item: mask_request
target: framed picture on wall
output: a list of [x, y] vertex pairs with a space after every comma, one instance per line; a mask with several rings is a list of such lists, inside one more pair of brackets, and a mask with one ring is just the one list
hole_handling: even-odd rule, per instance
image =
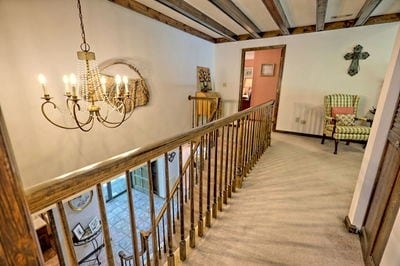
[[262, 64], [261, 67], [261, 76], [274, 76], [274, 70], [275, 64]]
[[85, 234], [85, 230], [84, 229], [80, 223], [77, 223], [75, 227], [74, 227], [72, 231], [73, 233], [73, 234], [77, 240], [80, 240], [83, 236]]
[[251, 78], [249, 79], [253, 78], [253, 67], [244, 67], [244, 77], [245, 79], [247, 78]]

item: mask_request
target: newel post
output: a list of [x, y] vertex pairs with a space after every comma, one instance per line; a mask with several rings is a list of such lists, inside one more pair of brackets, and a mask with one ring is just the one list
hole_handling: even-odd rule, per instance
[[25, 265], [30, 266], [43, 265], [44, 263], [35, 231], [31, 220], [30, 215], [25, 198], [21, 180], [19, 176], [7, 131], [1, 110], [0, 111], [0, 265]]

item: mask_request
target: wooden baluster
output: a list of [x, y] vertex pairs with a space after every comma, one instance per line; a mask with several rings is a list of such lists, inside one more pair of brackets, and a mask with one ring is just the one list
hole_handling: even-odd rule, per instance
[[218, 206], [218, 210], [221, 211], [222, 211], [223, 192], [223, 158], [224, 136], [224, 126], [222, 127], [221, 136], [221, 142], [220, 159], [219, 178], [219, 189]]
[[246, 158], [246, 154], [247, 146], [246, 148], [247, 132], [247, 122], [246, 115], [243, 119], [243, 135], [242, 152], [242, 163], [241, 170], [242, 168], [241, 175], [241, 188], [244, 181], [245, 174]]
[[251, 155], [250, 151], [251, 143], [251, 116], [250, 118], [251, 113], [250, 112], [247, 116], [246, 139], [246, 159], [245, 172], [245, 176], [246, 178], [249, 172], [250, 159]]
[[257, 161], [258, 161], [261, 155], [261, 145], [260, 141], [261, 131], [261, 119], [262, 109], [260, 109], [258, 110], [257, 119], [257, 141], [256, 145], [257, 151]]
[[244, 138], [244, 118], [241, 118], [238, 125], [239, 127], [237, 154], [236, 176], [235, 178], [236, 180], [236, 185], [239, 189], [240, 188], [242, 187], [243, 167], [243, 152], [244, 146], [243, 148]]
[[224, 178], [224, 182], [223, 199], [223, 203], [226, 204], [227, 204], [228, 188], [228, 170], [229, 152], [229, 145], [230, 133], [229, 126], [226, 126], [227, 130], [226, 144], [225, 147], [226, 147], [225, 152], [225, 165]]
[[107, 259], [107, 262], [109, 266], [115, 265], [114, 262], [113, 252], [109, 227], [107, 218], [106, 213], [106, 209], [104, 197], [101, 184], [97, 184], [96, 188], [97, 188], [98, 203], [99, 203], [100, 216], [102, 224], [103, 235], [105, 243]]
[[190, 229], [190, 247], [193, 248], [195, 247], [195, 230], [194, 203], [194, 195], [193, 197], [194, 189], [194, 175], [193, 171], [194, 166], [193, 164], [194, 160], [193, 147], [193, 143], [191, 140], [190, 147], [190, 158], [189, 156], [190, 163], [189, 180], [190, 194], [189, 192], [190, 198], [190, 220], [191, 224]]
[[152, 242], [153, 250], [153, 254], [154, 264], [157, 266], [159, 265], [159, 261], [158, 259], [157, 252], [156, 223], [155, 211], [154, 200], [154, 187], [153, 182], [151, 165], [151, 161], [147, 161], [148, 174], [149, 186], [149, 200], [150, 208], [151, 228]]
[[228, 181], [229, 179], [228, 186], [228, 197], [231, 198], [232, 196], [232, 185], [233, 175], [232, 177], [233, 169], [233, 161], [234, 149], [233, 151], [234, 143], [234, 136], [235, 130], [234, 132], [235, 126], [234, 128], [234, 123], [232, 123], [227, 127], [230, 128], [231, 128], [232, 134], [231, 132], [230, 149], [230, 155], [229, 172], [229, 176]]
[[157, 227], [157, 233], [158, 249], [158, 253], [160, 261], [162, 257], [162, 251], [161, 253], [162, 247], [161, 249], [160, 233], [160, 224], [158, 224]]
[[172, 227], [171, 206], [170, 204], [171, 200], [171, 195], [169, 181], [169, 168], [168, 153], [164, 153], [165, 173], [165, 183], [166, 195], [167, 207], [166, 211], [167, 221], [167, 232], [168, 248], [168, 252], [167, 259], [168, 265], [174, 265], [174, 257], [172, 243]]
[[200, 168], [199, 179], [199, 212], [198, 231], [198, 236], [201, 237], [203, 236], [203, 178], [204, 160], [204, 156], [203, 152], [204, 148], [204, 136], [201, 136], [200, 145], [200, 165], [199, 170]]
[[[184, 182], [184, 193], [185, 191], [184, 198], [186, 204], [188, 197], [189, 186], [188, 177], [188, 169], [186, 169], [186, 171], [182, 174], [184, 174], [182, 182], [183, 180]], [[190, 157], [189, 155], [189, 159], [190, 161]]]
[[167, 253], [166, 235], [165, 230], [165, 220], [164, 222], [165, 215], [163, 215], [161, 220], [162, 222], [163, 242], [163, 252], [166, 253]]
[[128, 203], [130, 218], [130, 222], [131, 232], [132, 236], [131, 236], [133, 248], [135, 265], [139, 265], [139, 251], [138, 247], [137, 230], [135, 214], [134, 200], [132, 186], [132, 181], [131, 177], [130, 172], [128, 169], [125, 173], [127, 188], [128, 199]]
[[[174, 198], [175, 194], [173, 196], [172, 194], [171, 200], [171, 204], [169, 204], [173, 206], [171, 207], [172, 217], [172, 233], [174, 234], [176, 233], [175, 222], [175, 209], [174, 202], [175, 202]], [[179, 219], [178, 217], [177, 219]]]
[[208, 159], [207, 164], [207, 201], [206, 220], [206, 225], [207, 227], [211, 227], [211, 155], [210, 157], [211, 151], [211, 134], [213, 133], [208, 133], [207, 136], [208, 137], [207, 148]]
[[179, 205], [180, 193], [180, 188], [182, 185], [182, 180], [180, 174], [178, 178], [180, 179], [180, 183], [177, 188], [176, 192], [175, 196], [176, 194], [176, 206], [173, 207], [176, 209], [176, 216], [177, 220], [180, 220], [180, 209]]
[[51, 229], [52, 235], [54, 239], [56, 251], [58, 259], [58, 262], [60, 266], [64, 266], [66, 265], [63, 252], [62, 250], [63, 246], [61, 244], [60, 238], [58, 233], [57, 227], [54, 216], [53, 211], [53, 209], [51, 209], [47, 211], [47, 215]]
[[73, 246], [73, 240], [70, 228], [69, 227], [63, 203], [64, 202], [61, 201], [57, 202], [57, 206], [60, 216], [64, 235], [67, 242], [67, 248], [70, 258], [70, 263], [73, 265], [78, 265], [75, 250]]
[[[146, 258], [146, 265], [150, 266], [151, 264], [150, 254], [149, 247], [149, 242], [148, 240], [149, 236], [149, 232], [142, 231], [140, 232], [142, 245], [144, 252], [145, 250]], [[155, 255], [155, 256], [157, 260], [157, 255]], [[153, 251], [155, 250], [153, 247]], [[142, 257], [144, 254], [143, 252], [143, 254]]]
[[212, 214], [213, 218], [217, 218], [217, 192], [218, 178], [217, 173], [218, 163], [218, 135], [219, 133], [217, 128], [214, 132], [214, 175], [213, 194], [213, 199]]
[[30, 216], [28, 207], [24, 197], [24, 193], [22, 183], [19, 175], [18, 170], [12, 150], [11, 144], [1, 110], [0, 111], [0, 177], [1, 181], [0, 192], [0, 246], [0, 265], [30, 265], [35, 266], [44, 264], [44, 262], [37, 237]]
[[254, 148], [255, 140], [255, 132], [256, 120], [255, 112], [254, 112], [250, 115], [252, 116], [251, 125], [251, 157], [251, 161], [250, 165], [249, 170], [253, 168], [255, 161], [255, 146]]
[[183, 175], [183, 171], [182, 166], [183, 168], [182, 155], [182, 146], [179, 146], [179, 173], [180, 183], [179, 190], [180, 188], [179, 198], [180, 218], [180, 257], [181, 261], [185, 261], [186, 259], [186, 248], [185, 231], [184, 206], [183, 191], [184, 193], [183, 180], [184, 180]]
[[239, 137], [238, 136], [240, 123], [240, 119], [235, 122], [235, 128], [234, 126], [235, 131], [235, 135], [234, 156], [233, 168], [232, 185], [232, 192], [236, 192], [237, 181], [236, 177], [237, 165], [238, 147], [238, 141]]

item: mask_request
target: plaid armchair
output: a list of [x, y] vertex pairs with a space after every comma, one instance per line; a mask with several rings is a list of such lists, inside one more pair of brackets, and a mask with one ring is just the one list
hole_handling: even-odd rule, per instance
[[335, 142], [334, 154], [337, 154], [338, 144], [340, 140], [347, 140], [346, 144], [348, 145], [350, 141], [367, 142], [370, 132], [370, 126], [356, 125], [356, 121], [361, 120], [371, 122], [371, 121], [365, 118], [357, 118], [357, 111], [360, 98], [358, 95], [338, 94], [334, 94], [332, 95], [328, 95], [324, 97], [324, 102], [325, 112], [323, 136], [320, 144], [324, 144], [326, 136], [331, 137]]

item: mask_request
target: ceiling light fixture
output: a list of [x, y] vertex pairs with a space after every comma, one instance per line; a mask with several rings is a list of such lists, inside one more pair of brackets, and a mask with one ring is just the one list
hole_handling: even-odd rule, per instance
[[[80, 51], [77, 52], [78, 62], [78, 74], [63, 75], [63, 81], [65, 86], [66, 108], [62, 123], [50, 118], [46, 112], [46, 106], [50, 105], [55, 109], [63, 112], [52, 100], [48, 91], [46, 78], [43, 74], [39, 74], [38, 79], [43, 90], [43, 97], [44, 101], [41, 107], [42, 114], [51, 124], [64, 129], [79, 129], [85, 132], [90, 131], [93, 127], [95, 119], [107, 128], [114, 128], [118, 127], [130, 117], [135, 107], [135, 101], [131, 96], [128, 77], [124, 76], [116, 75], [113, 82], [108, 76], [101, 76], [97, 65], [95, 61], [95, 53], [90, 51], [90, 46], [86, 41], [86, 37], [82, 13], [80, 0], [76, 0], [79, 14], [82, 42], [80, 46]], [[122, 89], [122, 82], [124, 86]]]

